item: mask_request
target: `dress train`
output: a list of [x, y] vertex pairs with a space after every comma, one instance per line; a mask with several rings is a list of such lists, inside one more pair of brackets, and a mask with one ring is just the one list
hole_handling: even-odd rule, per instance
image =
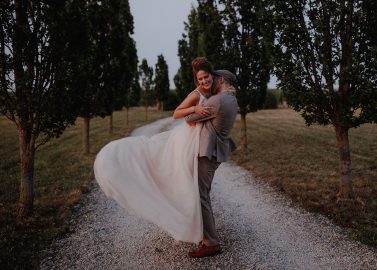
[[201, 128], [201, 123], [193, 127], [184, 122], [171, 130], [157, 134], [149, 138], [145, 136], [128, 137], [111, 142], [102, 148], [96, 158], [94, 165], [95, 178], [103, 191], [109, 197], [114, 199], [125, 209], [159, 226], [177, 240], [188, 242], [197, 243], [202, 240], [203, 235], [200, 199], [198, 185], [197, 159], [199, 146], [199, 135]]

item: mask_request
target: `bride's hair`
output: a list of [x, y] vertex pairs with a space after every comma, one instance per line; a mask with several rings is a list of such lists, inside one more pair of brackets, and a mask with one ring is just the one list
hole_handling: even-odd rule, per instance
[[214, 71], [213, 65], [204, 57], [198, 57], [194, 59], [191, 64], [192, 64], [193, 74], [195, 84], [198, 85], [198, 81], [197, 80], [196, 75], [200, 70], [205, 71], [209, 73], [213, 76], [215, 76]]

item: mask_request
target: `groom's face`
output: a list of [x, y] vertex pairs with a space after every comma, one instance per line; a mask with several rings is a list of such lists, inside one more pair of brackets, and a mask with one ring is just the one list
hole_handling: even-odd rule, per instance
[[220, 89], [221, 85], [222, 77], [218, 76], [214, 76], [212, 91], [212, 93], [213, 95], [218, 93], [218, 92]]

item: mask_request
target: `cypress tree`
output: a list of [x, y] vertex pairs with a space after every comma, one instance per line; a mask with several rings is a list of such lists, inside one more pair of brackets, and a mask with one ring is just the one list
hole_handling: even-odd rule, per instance
[[174, 79], [179, 99], [182, 100], [196, 87], [194, 83], [191, 61], [198, 56], [206, 57], [215, 67], [221, 67], [224, 62], [222, 57], [223, 47], [223, 27], [221, 15], [217, 7], [216, 1], [212, 0], [198, 0], [198, 8], [192, 8], [188, 17], [188, 21], [185, 25], [185, 33], [182, 35], [182, 39], [178, 43], [178, 54], [181, 66]]
[[197, 58], [197, 52], [199, 32], [198, 23], [198, 17], [197, 10], [193, 7], [188, 17], [188, 21], [185, 25], [185, 29], [186, 33], [182, 34], [182, 39], [178, 41], [178, 54], [180, 61], [180, 67], [177, 73], [174, 78], [174, 82], [176, 87], [177, 95], [180, 101], [184, 100], [188, 94], [196, 87], [193, 78], [191, 63], [192, 59]]
[[[222, 18], [216, 2], [217, 1], [211, 0], [198, 0], [197, 17], [197, 22], [199, 30], [199, 35], [197, 38], [197, 45], [192, 50], [196, 57], [201, 56], [205, 57], [216, 67], [223, 67], [223, 42], [224, 44], [223, 36], [223, 32], [224, 26], [222, 22]], [[190, 43], [191, 44], [195, 43], [195, 39], [192, 39]]]
[[225, 26], [224, 37], [224, 53], [223, 57], [225, 61], [224, 67], [236, 73], [238, 79], [237, 88], [237, 98], [241, 117], [240, 148], [244, 149], [248, 147], [247, 138], [246, 115], [250, 112], [254, 112], [262, 108], [266, 97], [267, 85], [269, 80], [272, 67], [272, 61], [271, 54], [272, 50], [273, 34], [271, 30], [271, 26], [267, 19], [269, 15], [266, 1], [235, 0], [237, 1], [224, 0], [220, 2], [224, 5], [224, 9], [222, 13]]
[[154, 68], [149, 66], [147, 60], [145, 59], [144, 58], [139, 66], [139, 74], [141, 81], [141, 94], [140, 105], [144, 106], [145, 110], [145, 119], [148, 120], [148, 107], [156, 104], [156, 95], [154, 90], [153, 73], [154, 73], [153, 69]]
[[168, 66], [162, 54], [157, 57], [159, 58], [158, 59], [155, 68], [155, 75], [154, 84], [157, 102], [157, 110], [160, 110], [163, 106], [163, 102], [167, 99], [169, 91], [170, 85], [169, 81]]

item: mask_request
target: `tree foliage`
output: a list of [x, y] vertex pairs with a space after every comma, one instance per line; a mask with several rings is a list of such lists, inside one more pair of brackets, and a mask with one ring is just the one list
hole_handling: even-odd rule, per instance
[[148, 119], [148, 107], [156, 104], [156, 94], [154, 90], [153, 72], [153, 67], [149, 66], [147, 60], [145, 59], [144, 58], [139, 66], [139, 74], [141, 82], [141, 94], [140, 105], [144, 106], [145, 108], [145, 118]]
[[149, 66], [147, 60], [144, 58], [139, 66], [139, 75], [141, 82], [141, 87], [142, 91], [151, 92], [153, 92], [154, 87], [153, 74], [154, 74], [153, 67]]
[[374, 48], [374, 51], [377, 45], [377, 37], [376, 33], [377, 17], [376, 13], [377, 7], [377, 2], [372, 0], [366, 0], [361, 2], [361, 7], [363, 11], [364, 17], [365, 15], [364, 20], [363, 31], [365, 31], [365, 33], [370, 39], [370, 46]]
[[163, 102], [167, 100], [170, 86], [169, 79], [168, 66], [162, 54], [157, 57], [159, 58], [158, 59], [155, 68], [154, 89], [155, 87], [156, 98], [159, 105]]
[[185, 32], [187, 33], [182, 34], [182, 38], [178, 42], [178, 54], [180, 61], [180, 67], [177, 73], [174, 78], [174, 81], [176, 88], [178, 98], [182, 101], [187, 95], [191, 90], [195, 88], [191, 64], [192, 59], [198, 56], [197, 51], [199, 31], [198, 26], [198, 17], [197, 10], [193, 7], [188, 17], [188, 21], [185, 25]]
[[[217, 1], [213, 0], [198, 0], [197, 15], [198, 32], [197, 43], [194, 47], [197, 50], [191, 50], [195, 53], [195, 57], [200, 56], [206, 57], [215, 67], [223, 67], [224, 63], [222, 59], [223, 53], [223, 31], [224, 27], [221, 15], [219, 10]], [[190, 39], [192, 45], [195, 41], [195, 39]]]
[[164, 103], [164, 108], [162, 108], [166, 111], [169, 111], [174, 110], [178, 105], [179, 107], [180, 102], [177, 96], [177, 94], [175, 90], [170, 90], [168, 94], [167, 100]]
[[279, 92], [276, 90], [267, 90], [266, 97], [265, 101], [263, 105], [263, 109], [277, 109], [278, 107], [279, 99], [278, 101]]
[[125, 98], [126, 102], [125, 106], [128, 108], [134, 106], [138, 106], [141, 96], [141, 88], [139, 80], [139, 72], [136, 72], [131, 82], [130, 88], [128, 92], [126, 92], [126, 94]]
[[[55, 3], [47, 4], [42, 1], [35, 3], [20, 1], [1, 1], [1, 38], [0, 42], [1, 56], [0, 112], [14, 122], [19, 129], [24, 128], [32, 135], [45, 136], [40, 142], [44, 143], [52, 137], [59, 136], [64, 129], [75, 120], [73, 97], [75, 93], [69, 88], [71, 80], [69, 73], [77, 62], [74, 53], [79, 51], [78, 43], [81, 32], [81, 19], [75, 18], [68, 22], [62, 19], [66, 16], [71, 16], [77, 11], [73, 5], [65, 5], [65, 3]], [[66, 100], [66, 107], [61, 107], [61, 100]], [[64, 56], [68, 53], [72, 56], [68, 59]]]
[[129, 91], [133, 80], [137, 73], [137, 64], [138, 62], [135, 42], [131, 36], [134, 28], [133, 23], [133, 17], [130, 11], [130, 7], [128, 1], [119, 0], [117, 1], [111, 1], [111, 8], [114, 15], [110, 21], [111, 26], [110, 29], [111, 43], [110, 45], [113, 59], [111, 63], [112, 68], [110, 72], [109, 82], [111, 82], [113, 91], [115, 92], [114, 98], [113, 109], [118, 110], [125, 106], [127, 102], [125, 98]]

